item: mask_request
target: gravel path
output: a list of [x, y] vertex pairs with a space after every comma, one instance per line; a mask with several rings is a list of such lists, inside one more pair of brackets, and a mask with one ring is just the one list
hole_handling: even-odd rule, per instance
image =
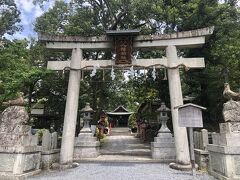
[[144, 144], [137, 138], [131, 135], [129, 135], [128, 128], [114, 128], [111, 136], [107, 137], [104, 144], [101, 148], [101, 155], [97, 158], [91, 160], [81, 161], [80, 165], [77, 168], [69, 169], [62, 171], [53, 171], [45, 172], [33, 177], [27, 179], [30, 180], [191, 180], [195, 179], [200, 180], [214, 180], [214, 178], [206, 174], [202, 174], [198, 172], [195, 178], [191, 175], [191, 172], [187, 172], [170, 169], [167, 164], [157, 162], [153, 162], [150, 155], [150, 144]]
[[36, 176], [27, 179], [30, 180], [191, 180], [195, 179], [200, 180], [214, 180], [214, 178], [209, 176], [205, 174], [201, 174], [198, 172], [195, 178], [191, 175], [191, 172], [187, 172], [170, 169], [167, 164], [151, 163], [143, 163], [145, 164], [137, 163], [82, 163], [79, 167], [62, 171], [56, 171], [46, 172]]

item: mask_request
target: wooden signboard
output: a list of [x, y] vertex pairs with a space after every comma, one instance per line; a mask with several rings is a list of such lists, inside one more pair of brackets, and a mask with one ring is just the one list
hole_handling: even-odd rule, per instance
[[202, 110], [206, 110], [206, 108], [204, 107], [189, 103], [187, 104], [175, 107], [175, 109], [178, 109], [179, 121], [179, 126], [182, 127], [187, 127], [188, 133], [189, 146], [190, 156], [192, 168], [192, 175], [194, 176], [196, 175], [195, 164], [194, 148], [193, 137], [193, 127], [203, 127], [202, 112]]
[[114, 41], [114, 47], [116, 55], [115, 64], [117, 65], [132, 64], [132, 60], [133, 44], [133, 39], [138, 35], [140, 31], [135, 29], [136, 30], [110, 30], [106, 31], [106, 33], [108, 36], [112, 36]]
[[202, 112], [203, 108], [205, 110], [206, 108], [193, 104], [189, 103], [181, 106], [175, 107], [178, 108], [179, 116], [179, 126], [182, 127], [203, 127]]
[[130, 64], [132, 63], [131, 59], [132, 49], [132, 37], [130, 36], [119, 36], [115, 37], [115, 45], [116, 51], [115, 49], [116, 55], [116, 65], [126, 64]]

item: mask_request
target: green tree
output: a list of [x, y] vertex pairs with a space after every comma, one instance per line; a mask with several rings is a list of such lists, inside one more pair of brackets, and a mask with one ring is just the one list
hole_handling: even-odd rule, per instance
[[196, 102], [208, 108], [208, 120], [222, 121], [222, 105], [224, 101], [222, 94], [223, 90], [223, 83], [227, 81], [232, 85], [233, 89], [239, 89], [239, 56], [240, 58], [239, 51], [240, 45], [238, 41], [239, 37], [239, 28], [240, 24], [238, 23], [240, 15], [236, 4], [228, 3], [223, 3], [223, 4], [202, 1], [194, 16], [189, 17], [182, 25], [182, 27], [194, 29], [190, 26], [195, 24], [192, 22], [198, 22], [198, 27], [202, 27], [209, 26], [210, 24], [215, 26], [214, 34], [209, 38], [205, 46], [199, 50], [192, 50], [185, 53], [189, 56], [201, 56], [205, 57], [206, 67], [204, 70], [190, 70], [187, 74], [186, 78], [184, 82], [188, 84], [188, 87], [185, 92], [187, 94], [191, 94], [197, 97]]
[[[229, 79], [234, 89], [239, 88], [239, 41], [239, 9], [235, 0], [231, 0], [220, 3], [216, 0], [183, 0], [179, 1], [155, 0], [118, 0], [120, 1], [112, 0], [108, 1], [102, 0], [97, 1], [87, 0], [77, 0], [70, 3], [56, 2], [55, 6], [38, 19], [35, 28], [37, 32], [41, 31], [56, 34], [60, 33], [68, 35], [77, 35], [86, 36], [104, 34], [105, 30], [130, 29], [139, 28], [142, 34], [152, 34], [183, 31], [195, 29], [215, 25], [215, 31], [213, 35], [208, 38], [207, 42], [202, 48], [190, 50], [179, 50], [179, 55], [190, 57], [205, 57], [206, 67], [204, 70], [191, 70], [181, 72], [184, 95], [191, 95], [196, 97], [195, 103], [206, 106], [209, 111], [208, 118], [216, 121], [221, 119], [221, 111], [224, 100], [222, 97], [222, 88], [224, 80]], [[141, 75], [124, 83], [112, 82], [108, 72], [104, 75], [109, 79], [102, 82], [103, 77], [101, 71], [93, 78], [89, 78], [89, 72], [86, 72], [86, 77], [81, 87], [83, 94], [80, 98], [80, 102], [87, 101], [92, 102], [94, 108], [105, 109], [113, 109], [116, 102], [128, 104], [132, 109], [135, 102], [140, 103], [145, 99], [150, 99], [159, 98], [167, 102], [169, 98], [167, 81], [162, 81], [164, 74], [163, 70], [157, 71], [157, 79], [154, 81], [151, 76], [151, 70], [149, 70], [146, 77]], [[110, 52], [84, 52], [84, 58], [98, 59], [105, 58], [111, 58]], [[139, 50], [139, 58], [159, 57], [164, 56], [165, 52], [156, 50], [148, 51]]]
[[1, 0], [0, 3], [0, 37], [1, 37], [6, 33], [11, 35], [15, 33], [15, 32], [20, 30], [21, 28], [22, 27], [18, 24], [20, 21], [20, 12], [17, 8], [15, 3], [14, 0]]

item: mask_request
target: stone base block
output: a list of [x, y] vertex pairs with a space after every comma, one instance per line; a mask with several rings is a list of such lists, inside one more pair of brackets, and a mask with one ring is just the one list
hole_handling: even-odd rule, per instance
[[0, 172], [4, 173], [5, 172], [10, 173], [8, 174], [18, 175], [25, 174], [23, 173], [34, 171], [40, 169], [40, 164], [41, 156], [40, 152], [22, 153], [16, 153], [0, 152]]
[[72, 163], [63, 164], [57, 163], [53, 163], [51, 168], [54, 170], [62, 170], [60, 171], [64, 170], [78, 167], [79, 165], [80, 164], [76, 162], [72, 162]]
[[36, 174], [40, 172], [40, 167], [41, 155], [40, 151], [34, 152], [28, 152], [29, 148], [24, 152], [19, 153], [5, 152], [0, 152], [0, 179], [9, 180], [20, 180], [25, 179], [25, 178]]
[[220, 133], [219, 136], [220, 140], [219, 145], [222, 146], [231, 146], [229, 147], [236, 146], [240, 146], [240, 140], [239, 142], [240, 137], [240, 133], [234, 133], [230, 134], [224, 133]]
[[92, 136], [88, 137], [90, 136], [80, 136], [82, 137], [78, 137], [75, 141], [76, 143], [85, 141], [86, 142], [93, 142], [97, 141], [97, 138]]
[[210, 144], [207, 148], [209, 152], [209, 173], [215, 177], [222, 180], [233, 180], [240, 179], [240, 145], [239, 147], [235, 146], [236, 147], [222, 146]]
[[[188, 171], [192, 170], [192, 168], [191, 164], [186, 164], [185, 166], [185, 164], [171, 163], [169, 165], [170, 168], [183, 171]], [[196, 170], [197, 168], [197, 166], [195, 165]]]
[[170, 162], [175, 161], [176, 157], [176, 153], [175, 146], [173, 143], [166, 143], [152, 142], [151, 145], [152, 159], [156, 159], [161, 160], [164, 162]]
[[18, 175], [16, 174], [6, 173], [0, 172], [0, 179], [3, 180], [23, 180], [27, 178], [35, 175], [40, 173], [41, 171], [41, 169], [37, 169], [39, 170], [36, 170], [29, 172]]
[[48, 169], [46, 170], [50, 169], [51, 165], [54, 163], [55, 163], [59, 162], [60, 156], [60, 150], [58, 149], [53, 149], [55, 150], [43, 151], [41, 154], [42, 160], [41, 164], [42, 162], [41, 167], [44, 169]]
[[74, 154], [74, 160], [79, 160], [87, 158], [95, 158], [99, 156], [100, 154], [99, 150], [100, 144], [100, 142], [98, 141], [96, 141], [96, 137], [93, 137], [91, 133], [85, 133], [81, 134], [79, 134], [79, 138], [78, 136], [75, 141]]
[[79, 160], [87, 158], [95, 158], [99, 156], [100, 155], [99, 148], [100, 147], [85, 147], [75, 146], [74, 151], [74, 160]]
[[198, 165], [200, 169], [206, 169], [208, 167], [209, 159], [209, 152], [205, 150], [198, 149], [194, 149], [195, 161]]
[[161, 160], [164, 162], [170, 162], [175, 161], [176, 157], [176, 152], [174, 140], [171, 133], [167, 131], [165, 132], [159, 132], [157, 136], [157, 137], [154, 138], [154, 142], [151, 143], [151, 147], [152, 157], [154, 159]]

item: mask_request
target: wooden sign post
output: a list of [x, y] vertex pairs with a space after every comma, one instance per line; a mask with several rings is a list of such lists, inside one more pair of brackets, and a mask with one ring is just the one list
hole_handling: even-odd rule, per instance
[[206, 108], [204, 107], [189, 103], [187, 104], [175, 107], [175, 109], [178, 109], [179, 119], [179, 126], [182, 127], [187, 127], [188, 136], [189, 146], [190, 156], [192, 168], [192, 175], [194, 176], [196, 175], [195, 164], [194, 148], [193, 135], [193, 127], [203, 127], [202, 112], [202, 110], [206, 110]]

